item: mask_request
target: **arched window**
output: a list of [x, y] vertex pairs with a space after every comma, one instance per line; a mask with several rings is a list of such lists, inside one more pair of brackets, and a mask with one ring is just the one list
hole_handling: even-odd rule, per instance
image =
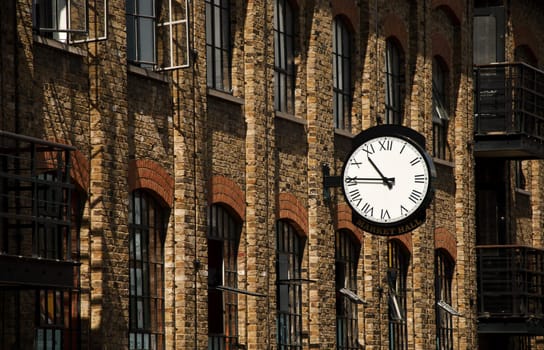
[[389, 349], [394, 350], [408, 350], [407, 327], [406, 317], [407, 311], [407, 278], [410, 255], [402, 244], [396, 240], [390, 240], [388, 248], [388, 267], [387, 276], [389, 292], [388, 298], [389, 300]]
[[447, 135], [449, 120], [448, 95], [448, 72], [446, 66], [439, 56], [435, 56], [433, 59], [432, 74], [432, 98], [433, 146], [433, 156], [442, 159], [449, 160]]
[[275, 4], [274, 35], [274, 42], [275, 62], [274, 66], [275, 110], [281, 112], [290, 114], [294, 114], [295, 92], [295, 73], [294, 54], [295, 50], [294, 46], [295, 24], [294, 11], [292, 6], [288, 0], [276, 0]]
[[334, 127], [338, 129], [351, 130], [351, 125], [352, 90], [351, 85], [352, 61], [352, 37], [346, 25], [341, 18], [337, 17], [334, 21], [333, 26], [333, 91]]
[[404, 72], [403, 65], [403, 53], [397, 41], [393, 38], [389, 38], [386, 42], [385, 84], [385, 122], [388, 124], [402, 124], [404, 96], [404, 80], [403, 76]]
[[297, 233], [293, 225], [288, 220], [279, 220], [277, 223], [277, 253], [276, 268], [277, 290], [277, 315], [278, 349], [286, 350], [291, 349], [302, 349], [302, 293], [301, 264], [303, 248], [303, 240]]
[[437, 350], [453, 350], [453, 333], [452, 312], [453, 308], [451, 307], [452, 301], [451, 291], [454, 267], [453, 261], [447, 253], [443, 250], [440, 249], [436, 251], [435, 258], [435, 285], [436, 307], [436, 330]]
[[159, 350], [165, 347], [164, 332], [164, 245], [166, 230], [167, 211], [161, 207], [151, 194], [143, 190], [136, 190], [131, 193], [129, 208], [129, 264], [130, 278], [129, 301], [129, 349], [133, 350], [148, 349]]
[[360, 245], [353, 237], [349, 231], [342, 230], [336, 232], [335, 263], [336, 304], [336, 328], [337, 350], [352, 350], [359, 349], [358, 338], [358, 330], [357, 305], [363, 302], [357, 295], [357, 266], [360, 250]]
[[238, 327], [237, 320], [238, 306], [237, 283], [237, 258], [241, 228], [241, 224], [221, 205], [214, 204], [209, 208], [207, 237], [208, 247], [208, 326], [209, 350], [235, 349], [238, 339]]

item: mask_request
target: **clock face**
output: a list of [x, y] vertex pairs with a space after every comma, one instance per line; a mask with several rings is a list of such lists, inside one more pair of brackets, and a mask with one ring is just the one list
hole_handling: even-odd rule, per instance
[[342, 180], [345, 197], [354, 211], [365, 220], [376, 225], [391, 226], [408, 220], [417, 213], [420, 208], [424, 207], [430, 191], [431, 171], [427, 159], [426, 153], [416, 144], [403, 138], [394, 136], [378, 136], [364, 142], [353, 151], [344, 165]]

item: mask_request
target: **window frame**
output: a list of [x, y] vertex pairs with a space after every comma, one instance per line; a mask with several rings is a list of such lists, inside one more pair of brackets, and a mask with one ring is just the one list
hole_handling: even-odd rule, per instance
[[388, 246], [388, 263], [387, 278], [389, 289], [389, 322], [388, 320], [389, 346], [389, 350], [408, 350], [408, 345], [407, 312], [407, 288], [408, 270], [410, 259], [410, 254], [402, 244], [396, 240], [390, 240]]
[[336, 348], [339, 350], [355, 350], [359, 349], [358, 330], [358, 304], [363, 302], [357, 295], [357, 269], [360, 251], [360, 244], [354, 238], [351, 232], [344, 230], [336, 231], [335, 248], [335, 276], [336, 298]]
[[300, 236], [291, 222], [285, 219], [279, 219], [276, 224], [276, 233], [277, 237], [276, 246], [276, 267], [277, 297], [276, 301], [277, 323], [277, 344], [279, 349], [288, 350], [297, 350], [302, 349], [302, 283], [305, 281], [301, 278], [302, 274], [302, 258], [304, 246], [304, 239]]
[[166, 221], [168, 216], [166, 208], [162, 207], [159, 203], [149, 192], [142, 189], [136, 189], [130, 194], [129, 207], [129, 320], [128, 338], [129, 349], [153, 348], [158, 350], [165, 349], [165, 279], [164, 246], [166, 234]]
[[208, 332], [209, 350], [216, 350], [234, 347], [238, 344], [238, 282], [237, 259], [241, 229], [241, 223], [223, 206], [219, 204], [213, 204], [209, 207], [207, 240], [208, 246], [208, 325]]
[[353, 100], [352, 77], [352, 60], [353, 40], [352, 35], [346, 23], [341, 17], [337, 16], [333, 22], [333, 103], [334, 125], [335, 129], [351, 131], [351, 111]]
[[[144, 68], [156, 69], [157, 61], [157, 55], [156, 51], [157, 45], [157, 36], [156, 29], [157, 25], [156, 10], [156, 0], [126, 0], [126, 22], [127, 34], [126, 39], [127, 63]], [[142, 34], [147, 32], [147, 39], [152, 41], [149, 44], [151, 48], [147, 48], [143, 45], [144, 41]], [[142, 23], [148, 23], [148, 27], [144, 27]], [[145, 2], [146, 4], [145, 9], [141, 5]]]
[[450, 256], [442, 249], [435, 250], [435, 272], [436, 324], [436, 335], [437, 349], [442, 350], [453, 350], [453, 310], [449, 311], [440, 305], [443, 303], [451, 307], [452, 303], [452, 285], [454, 269], [454, 263]]
[[206, 52], [207, 74], [207, 87], [227, 93], [232, 93], [232, 43], [230, 17], [231, 17], [229, 0], [206, 0]]
[[[86, 35], [88, 32], [88, 0], [33, 0], [32, 13], [33, 30], [36, 34], [50, 38], [65, 43], [70, 42], [71, 35], [76, 34]], [[78, 18], [74, 19], [71, 13], [78, 13], [80, 9], [83, 9], [83, 14], [79, 17], [83, 17], [83, 26], [80, 28], [74, 28]]]
[[275, 110], [281, 112], [293, 115], [295, 114], [295, 74], [296, 70], [294, 61], [295, 59], [295, 12], [290, 0], [276, 0], [274, 6], [274, 61], [274, 100]]
[[391, 37], [386, 40], [385, 65], [385, 123], [401, 125], [403, 121], [404, 105], [404, 60], [402, 50], [396, 39]]
[[432, 131], [433, 147], [432, 149], [433, 157], [449, 161], [448, 146], [448, 140], [449, 112], [448, 93], [449, 95], [448, 83], [449, 73], [446, 65], [439, 56], [434, 56], [432, 66], [432, 123], [433, 127]]

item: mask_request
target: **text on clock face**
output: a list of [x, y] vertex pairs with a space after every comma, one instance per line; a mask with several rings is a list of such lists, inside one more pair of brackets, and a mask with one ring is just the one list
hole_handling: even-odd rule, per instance
[[403, 139], [389, 136], [372, 139], [362, 144], [352, 153], [345, 166], [343, 177], [343, 186], [349, 203], [357, 213], [368, 220], [379, 223], [386, 223], [399, 221], [416, 211], [424, 200], [428, 189], [430, 178], [429, 168], [420, 151], [415, 146]]

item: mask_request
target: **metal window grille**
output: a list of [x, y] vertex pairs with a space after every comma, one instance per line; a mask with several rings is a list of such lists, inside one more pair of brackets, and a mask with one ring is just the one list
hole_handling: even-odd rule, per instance
[[438, 250], [435, 255], [435, 285], [436, 307], [436, 328], [437, 350], [453, 350], [453, 315], [442, 308], [439, 303], [442, 302], [452, 305], [452, 301], [451, 290], [454, 266], [451, 258], [442, 250]]
[[334, 124], [335, 128], [347, 130], [351, 130], [351, 110], [352, 104], [351, 71], [352, 61], [351, 57], [352, 45], [352, 40], [351, 35], [346, 26], [340, 18], [334, 19], [333, 32], [333, 83], [334, 81], [333, 92]]
[[275, 2], [274, 39], [275, 65], [274, 64], [275, 109], [278, 111], [293, 114], [295, 113], [294, 107], [295, 101], [295, 70], [294, 55], [294, 14], [292, 6], [288, 0], [278, 0]]
[[206, 46], [207, 50], [206, 54], [207, 64], [207, 83], [208, 87], [230, 93], [232, 88], [231, 83], [231, 65], [232, 53], [230, 23], [230, 6], [228, 0], [206, 0]]
[[403, 73], [402, 66], [403, 62], [402, 57], [401, 50], [392, 38], [386, 41], [386, 49], [385, 80], [386, 84], [385, 89], [385, 122], [388, 124], [402, 124], [403, 106], [403, 86], [404, 80], [402, 74]]
[[337, 327], [336, 331], [337, 347], [338, 350], [352, 350], [359, 349], [358, 338], [357, 304], [343, 293], [339, 292], [345, 287], [356, 294], [357, 288], [357, 264], [360, 250], [360, 246], [353, 238], [350, 232], [344, 231], [336, 231], [336, 267], [335, 271], [336, 275], [336, 321]]
[[238, 294], [220, 287], [237, 288], [237, 259], [241, 225], [225, 208], [219, 205], [212, 205], [209, 210], [208, 221], [208, 328], [208, 350], [232, 350], [237, 348], [238, 340]]
[[406, 287], [409, 259], [409, 255], [399, 241], [394, 240], [389, 242], [389, 266], [388, 270], [389, 302], [389, 350], [404, 350], [408, 349], [406, 314], [407, 304], [407, 285]]
[[302, 292], [301, 283], [298, 283], [301, 279], [302, 240], [297, 233], [294, 227], [288, 221], [280, 220], [277, 224], [277, 315], [278, 349], [285, 350], [302, 349]]
[[130, 271], [129, 310], [129, 350], [159, 350], [165, 348], [164, 333], [164, 257], [165, 223], [166, 216], [164, 208], [160, 207], [150, 194], [138, 189], [131, 194], [129, 209], [129, 267]]

